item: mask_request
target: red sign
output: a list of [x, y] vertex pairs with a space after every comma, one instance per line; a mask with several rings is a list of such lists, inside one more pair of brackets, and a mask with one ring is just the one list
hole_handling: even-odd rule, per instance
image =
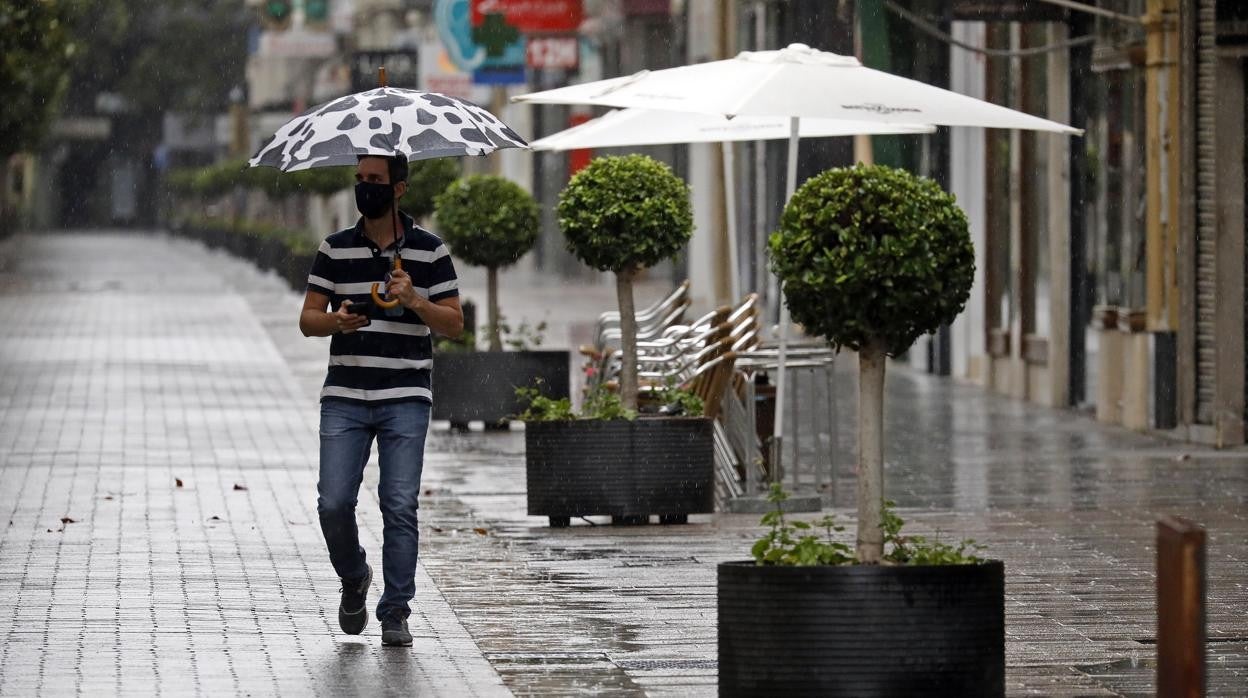
[[526, 52], [526, 64], [532, 68], [553, 68], [574, 69], [578, 66], [579, 52], [579, 43], [577, 37], [532, 37], [527, 41]]
[[475, 27], [482, 25], [484, 15], [490, 14], [502, 14], [507, 24], [515, 27], [523, 33], [566, 32], [576, 32], [583, 19], [582, 0], [474, 0], [471, 4], [471, 24]]

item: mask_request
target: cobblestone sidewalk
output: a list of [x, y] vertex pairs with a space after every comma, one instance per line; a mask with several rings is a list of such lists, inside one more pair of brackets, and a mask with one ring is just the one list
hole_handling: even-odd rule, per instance
[[[510, 694], [423, 569], [418, 573], [412, 650], [381, 649], [376, 622], [360, 638], [347, 638], [336, 628], [337, 580], [329, 567], [315, 516], [316, 403], [308, 399], [243, 297], [224, 281], [230, 264], [196, 247], [156, 235], [82, 234], [21, 237], [4, 244], [0, 257], [0, 502], [0, 603], [13, 611], [0, 617], [0, 695], [117, 694], [290, 695], [398, 692], [449, 696]], [[367, 548], [379, 551], [380, 520], [373, 491], [361, 491], [362, 537]]]

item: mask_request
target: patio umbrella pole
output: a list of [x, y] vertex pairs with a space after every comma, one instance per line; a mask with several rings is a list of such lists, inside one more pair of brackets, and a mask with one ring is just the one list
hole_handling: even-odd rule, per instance
[[[789, 312], [784, 300], [782, 287], [777, 282], [776, 286], [779, 290], [776, 296], [780, 310], [779, 325], [780, 332], [777, 361], [777, 382], [775, 396], [775, 416], [774, 420], [771, 465], [772, 482], [780, 482], [785, 403], [786, 371], [786, 354], [789, 332]], [[798, 147], [799, 147], [799, 117], [791, 117], [788, 148], [785, 203], [789, 202], [796, 188]]]
[[728, 245], [730, 272], [729, 278], [731, 299], [735, 302], [740, 298], [738, 234], [736, 213], [735, 182], [735, 156], [733, 143], [724, 140], [721, 144], [722, 160], [722, 173], [724, 192], [724, 205]]

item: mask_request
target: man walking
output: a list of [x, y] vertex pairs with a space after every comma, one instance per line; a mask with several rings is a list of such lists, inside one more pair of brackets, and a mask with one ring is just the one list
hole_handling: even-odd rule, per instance
[[[457, 278], [446, 246], [396, 207], [407, 188], [408, 165], [405, 157], [361, 156], [357, 168], [355, 194], [361, 217], [355, 226], [330, 235], [321, 245], [311, 270], [299, 325], [304, 336], [331, 336], [329, 369], [321, 394], [318, 512], [332, 565], [342, 582], [339, 622], [344, 633], [360, 634], [368, 624], [367, 597], [373, 571], [359, 542], [355, 511], [359, 489], [374, 437], [379, 449], [379, 496], [384, 525], [382, 559], [384, 590], [376, 608], [384, 645], [411, 646], [412, 639], [407, 627], [418, 555], [418, 498], [431, 405], [432, 332], [456, 338], [464, 330]], [[372, 284], [384, 281], [387, 294], [400, 302], [392, 309], [377, 308], [369, 302]], [[401, 255], [402, 270], [392, 270], [394, 255]]]

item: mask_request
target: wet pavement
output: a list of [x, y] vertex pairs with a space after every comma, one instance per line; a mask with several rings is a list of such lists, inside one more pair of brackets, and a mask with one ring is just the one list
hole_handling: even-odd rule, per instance
[[[0, 695], [106, 692], [232, 694], [416, 693], [423, 695], [713, 695], [715, 690], [715, 562], [744, 558], [758, 531], [756, 515], [693, 516], [689, 525], [620, 527], [598, 517], [558, 530], [525, 513], [522, 431], [454, 433], [437, 423], [427, 450], [421, 557], [411, 650], [382, 649], [375, 623], [357, 639], [336, 631], [336, 583], [314, 518], [317, 394], [328, 341], [304, 339], [295, 325], [301, 299], [274, 276], [190, 242], [160, 235], [89, 233], [20, 237], [0, 248], [0, 503], [0, 602], [15, 610], [0, 619]], [[975, 538], [1007, 566], [1007, 682], [1011, 695], [1151, 695], [1154, 651], [1153, 524], [1159, 514], [1185, 515], [1207, 525], [1210, 695], [1248, 695], [1248, 455], [1177, 444], [1100, 425], [1074, 412], [1042, 409], [987, 395], [976, 388], [896, 369], [889, 377], [888, 490], [914, 533]], [[549, 321], [548, 346], [575, 343], [596, 313], [615, 304], [610, 284], [563, 285], [520, 271], [504, 273], [503, 311], [512, 320]], [[841, 399], [834, 512], [848, 523], [853, 502], [852, 399]], [[381, 547], [373, 467], [360, 494], [362, 537], [370, 551]], [[482, 275], [464, 269], [465, 295], [484, 298]], [[841, 396], [855, 395], [852, 367], [845, 361], [836, 383]], [[639, 306], [663, 291], [658, 282], [640, 289]]]

